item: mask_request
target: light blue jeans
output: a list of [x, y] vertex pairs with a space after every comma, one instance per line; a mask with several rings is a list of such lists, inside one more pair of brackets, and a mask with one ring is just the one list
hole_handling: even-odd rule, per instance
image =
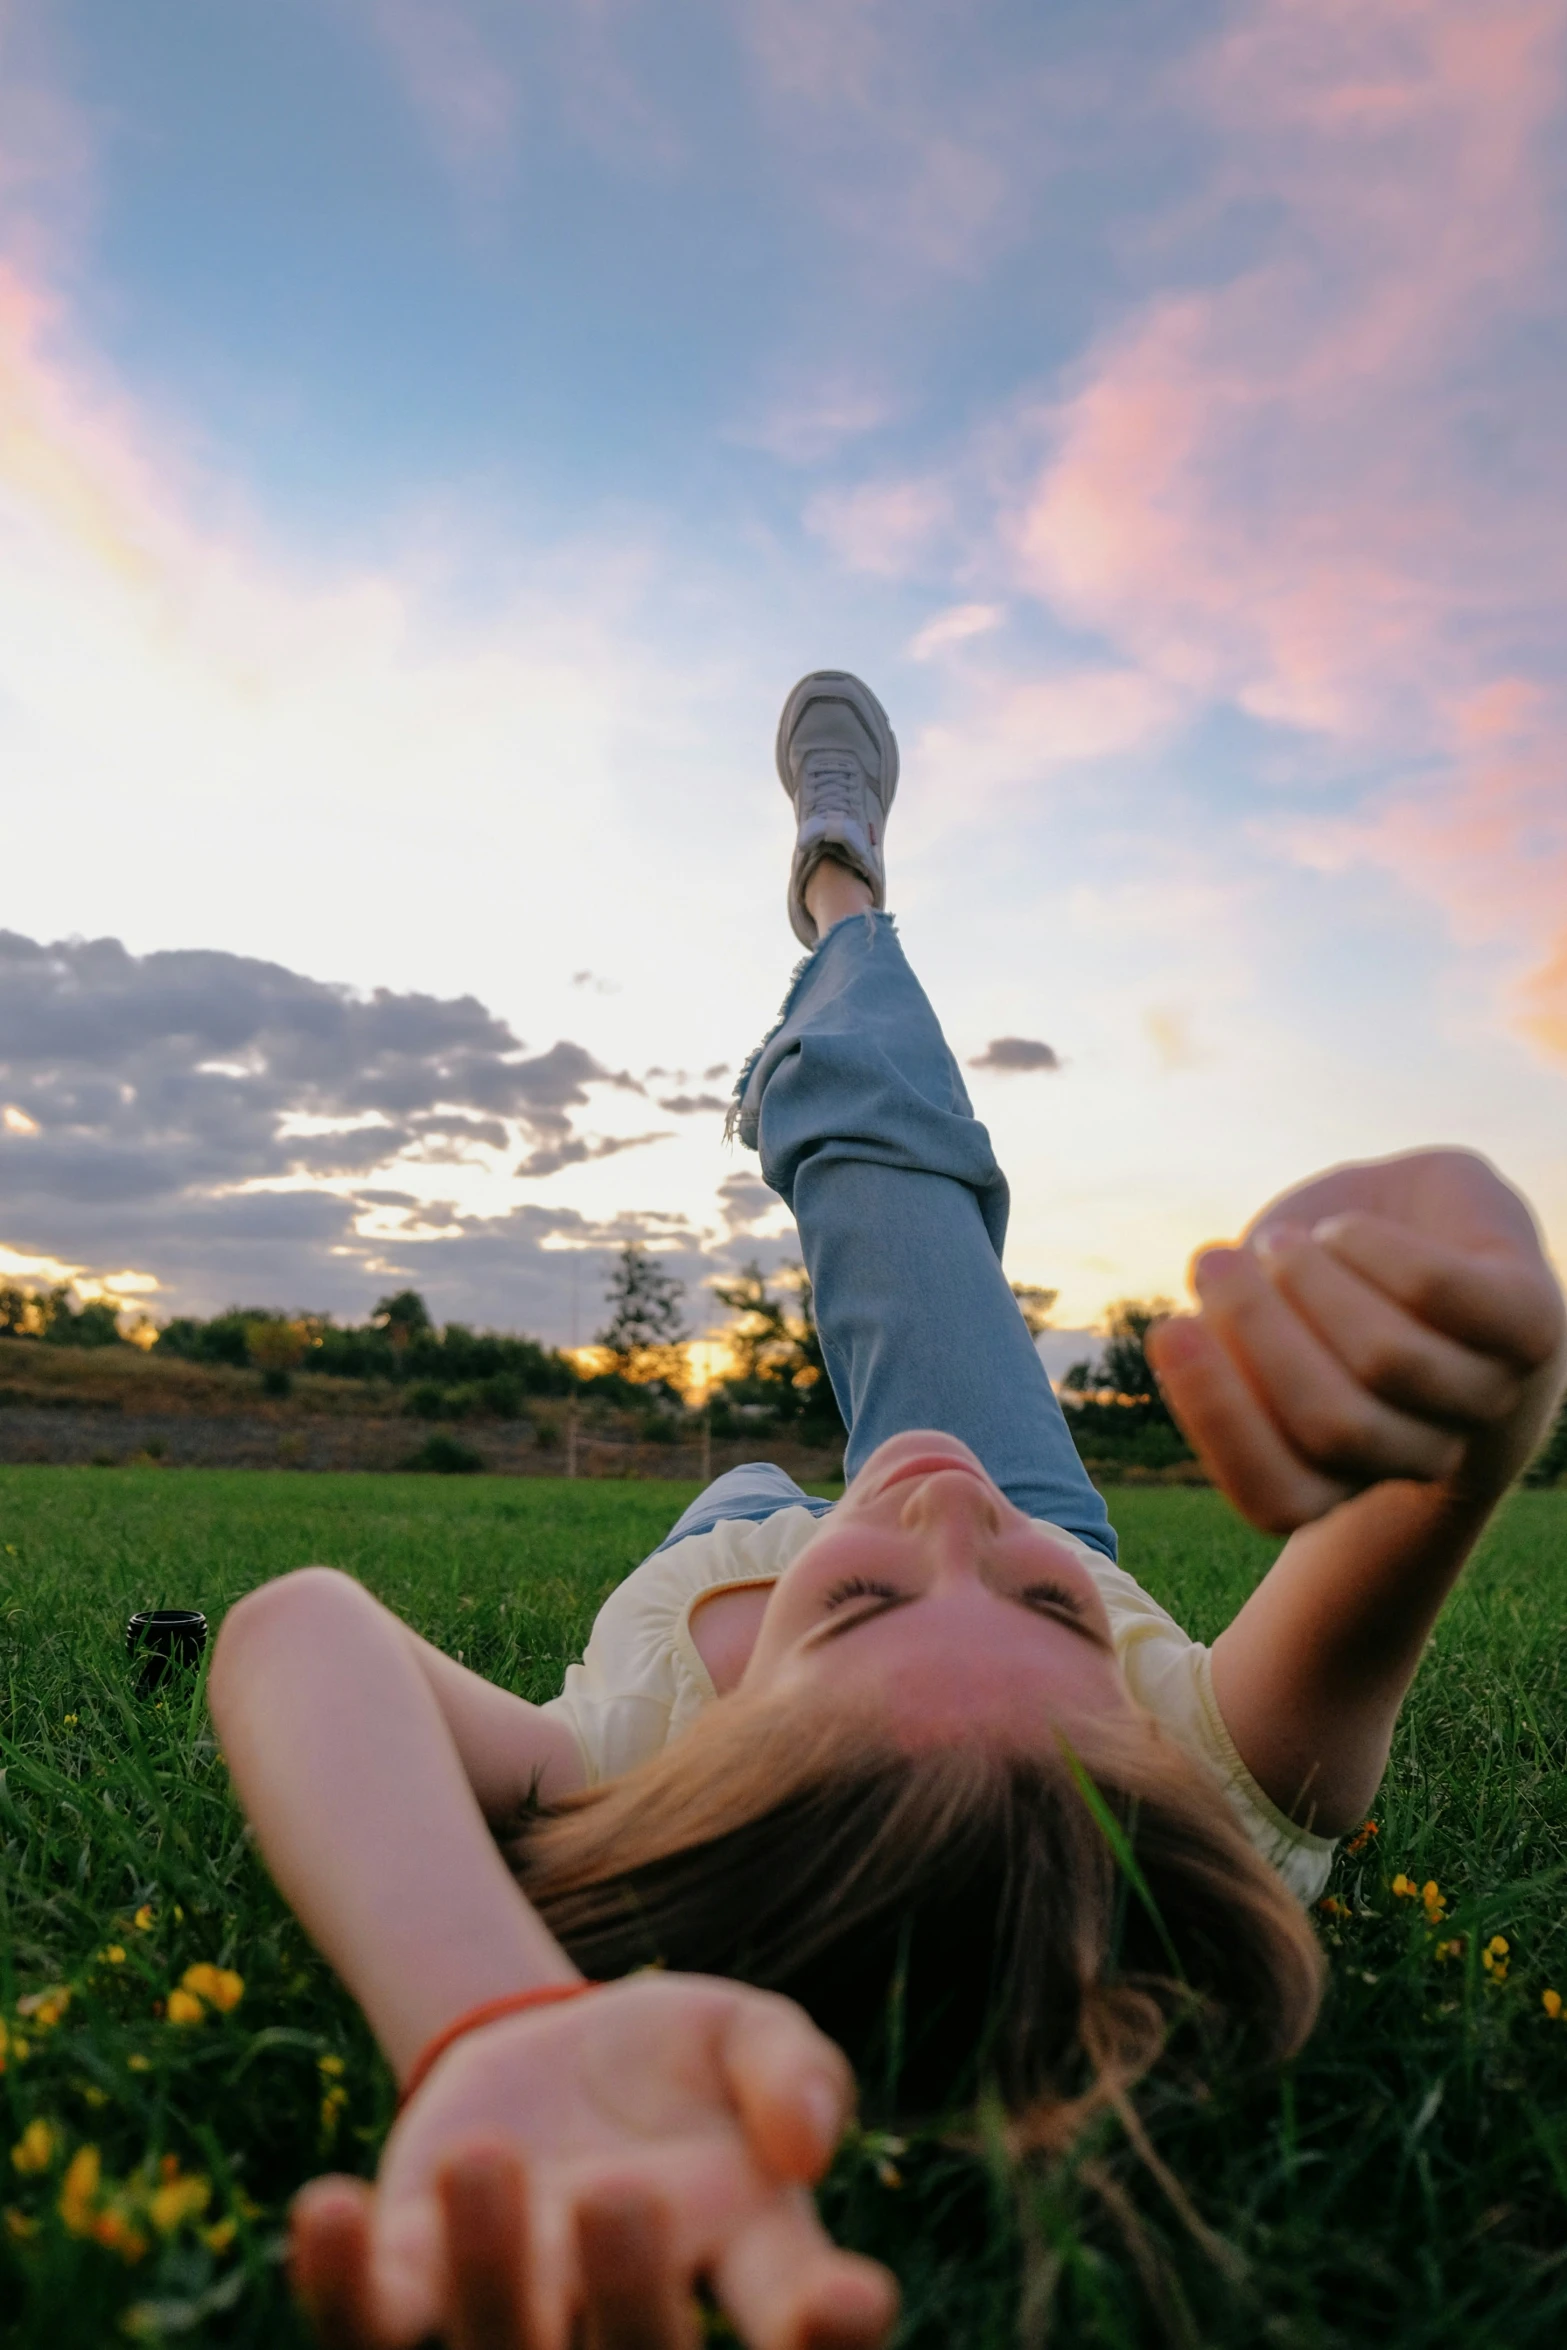
[[[958, 1067], [886, 914], [853, 915], [833, 927], [795, 974], [780, 1020], [746, 1067], [736, 1093], [741, 1142], [761, 1152], [762, 1174], [796, 1217], [828, 1370], [847, 1428], [846, 1474], [851, 1477], [883, 1440], [906, 1430], [933, 1427], [962, 1438], [1019, 1510], [1070, 1530], [1114, 1560], [1116, 1544], [1103, 1501], [1085, 1471], [1001, 1265], [1010, 1197], [985, 1128], [975, 1119]], [[790, 1503], [826, 1511], [774, 1465], [753, 1462], [720, 1476], [684, 1513], [661, 1548], [729, 1518], [762, 1519]]]

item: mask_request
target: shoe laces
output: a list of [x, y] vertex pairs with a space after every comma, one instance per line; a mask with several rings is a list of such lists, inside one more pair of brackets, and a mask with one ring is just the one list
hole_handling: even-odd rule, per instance
[[801, 791], [808, 807], [801, 811], [812, 816], [833, 815], [857, 819], [862, 813], [861, 793], [864, 780], [859, 762], [848, 753], [811, 752], [803, 763]]

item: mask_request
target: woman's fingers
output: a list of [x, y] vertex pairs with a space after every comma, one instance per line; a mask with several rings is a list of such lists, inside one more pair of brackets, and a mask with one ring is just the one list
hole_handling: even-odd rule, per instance
[[372, 2192], [362, 2180], [333, 2175], [310, 2182], [295, 2199], [291, 2213], [290, 2264], [293, 2287], [324, 2350], [376, 2350], [383, 2338], [374, 2324], [370, 2276]]
[[1354, 1486], [1320, 1473], [1300, 1458], [1284, 1438], [1204, 1317], [1176, 1316], [1153, 1327], [1146, 1340], [1147, 1354], [1175, 1419], [1221, 1490], [1250, 1522], [1265, 1532], [1288, 1533], [1319, 1518], [1350, 1496]]
[[853, 2074], [841, 2051], [820, 2032], [800, 2008], [787, 1999], [752, 1992], [734, 2003], [719, 2050], [726, 2080], [754, 2151], [767, 2168], [782, 2178], [811, 2183], [824, 2172], [853, 2109]]
[[522, 2165], [513, 2148], [498, 2142], [468, 2146], [445, 2165], [437, 2182], [445, 2232], [446, 2307], [443, 2337], [450, 2350], [540, 2350], [541, 2339], [533, 2309], [527, 2189]]
[[583, 2350], [693, 2350], [699, 2332], [690, 2293], [675, 2267], [671, 2216], [650, 2192], [624, 2189], [591, 2197], [579, 2210], [577, 2222], [578, 2267], [581, 2280]]
[[1527, 1253], [1500, 1247], [1479, 1252], [1461, 1250], [1391, 1218], [1356, 1209], [1331, 1216], [1314, 1225], [1312, 1236], [1319, 1246], [1435, 1330], [1482, 1353], [1499, 1356], [1528, 1374], [1548, 1363], [1563, 1343], [1562, 1296], [1542, 1261], [1531, 1262]]
[[838, 2250], [826, 2236], [806, 2194], [798, 2192], [773, 2203], [725, 2248], [713, 2277], [721, 2303], [749, 2350], [876, 2350], [886, 2340], [898, 2313], [898, 2292], [891, 2275], [876, 2262]]
[[1517, 1407], [1523, 1391], [1523, 1375], [1511, 1362], [1461, 1343], [1429, 1325], [1303, 1230], [1288, 1229], [1262, 1234], [1253, 1245], [1271, 1281], [1357, 1381], [1389, 1405], [1459, 1427], [1491, 1426]]
[[1462, 1455], [1461, 1437], [1383, 1402], [1354, 1377], [1277, 1290], [1253, 1248], [1210, 1248], [1196, 1262], [1193, 1279], [1206, 1321], [1290, 1447], [1302, 1461], [1322, 1475], [1355, 1486], [1385, 1478], [1437, 1479], [1454, 1471]]

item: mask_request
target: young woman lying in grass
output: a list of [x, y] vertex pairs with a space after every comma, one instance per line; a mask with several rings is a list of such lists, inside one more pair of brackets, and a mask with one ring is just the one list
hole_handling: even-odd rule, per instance
[[858, 681], [832, 672], [804, 680], [784, 707], [778, 766], [800, 816], [789, 911], [810, 956], [737, 1094], [738, 1127], [798, 1220], [832, 1380], [850, 1428], [847, 1492], [830, 1508], [763, 1464], [718, 1479], [606, 1604], [560, 1698], [534, 1708], [438, 1654], [345, 1576], [307, 1569], [248, 1596], [223, 1625], [210, 1692], [228, 1761], [279, 1886], [362, 2005], [408, 2095], [375, 2184], [317, 2181], [296, 2211], [297, 2281], [325, 2334], [358, 2350], [421, 2339], [560, 2350], [578, 2325], [599, 2350], [693, 2340], [693, 2288], [706, 2284], [756, 2350], [882, 2341], [894, 2315], [891, 2280], [827, 2242], [808, 2197], [850, 2113], [853, 2063], [895, 2111], [939, 2112], [992, 2083], [1022, 2147], [1065, 2144], [1098, 2102], [1123, 2102], [1183, 2017], [1254, 2058], [1288, 2054], [1312, 2027], [1322, 1971], [1303, 1905], [1321, 1893], [1337, 1836], [1366, 1813], [1428, 1631], [1488, 1516], [1548, 1424], [1567, 1365], [1563, 1304], [1526, 1205], [1480, 1158], [1441, 1150], [1331, 1171], [1274, 1200], [1239, 1240], [1195, 1260], [1196, 1311], [1163, 1324], [1149, 1348], [1171, 1407], [1216, 1481], [1254, 1524], [1291, 1539], [1211, 1652], [1194, 1644], [1127, 1574], [1000, 1268], [1008, 1193], [935, 1020], [880, 907], [897, 749], [881, 707]]

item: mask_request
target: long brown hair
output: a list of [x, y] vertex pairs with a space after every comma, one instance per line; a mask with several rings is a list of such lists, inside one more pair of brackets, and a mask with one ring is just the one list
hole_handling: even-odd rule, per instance
[[660, 1755], [612, 1782], [566, 1799], [522, 1828], [512, 1858], [531, 1901], [582, 1970], [603, 1979], [650, 1964], [735, 1977], [794, 1996], [852, 2058], [869, 2108], [904, 2116], [943, 2113], [988, 2082], [1001, 2092], [1019, 2145], [1064, 2144], [1099, 2103], [1117, 2103], [1158, 2058], [1181, 2018], [1254, 2058], [1282, 2058], [1303, 2043], [1315, 2019], [1323, 1977], [1319, 1948], [1299, 1905], [1247, 1841], [1219, 1789], [1148, 1715], [1110, 1716], [1073, 1739], [1077, 1751], [1011, 1752], [979, 1738], [909, 1755], [871, 1721], [792, 1694], [724, 1697]]

